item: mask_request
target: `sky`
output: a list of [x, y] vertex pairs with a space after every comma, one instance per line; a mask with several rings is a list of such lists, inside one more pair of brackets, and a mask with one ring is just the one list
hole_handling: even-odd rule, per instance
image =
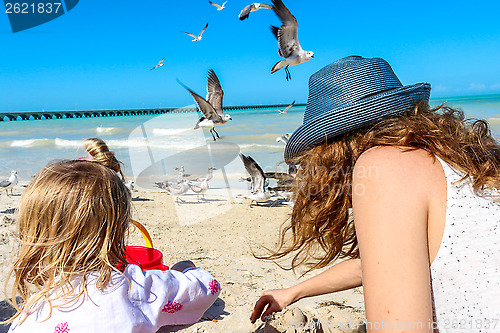
[[[271, 75], [270, 70], [280, 58], [277, 52], [278, 44], [270, 32], [269, 25], [280, 25], [280, 21], [270, 9], [251, 13], [249, 20], [239, 21], [238, 12], [251, 1], [228, 0], [225, 10], [219, 11], [206, 0], [120, 0], [82, 0], [70, 11], [55, 20], [28, 30], [12, 33], [5, 10], [0, 13], [0, 111], [78, 110], [95, 109], [178, 107], [194, 104], [192, 98], [175, 80], [178, 79], [202, 96], [206, 94], [206, 78], [208, 69], [213, 68], [218, 75], [225, 93], [224, 105], [232, 105], [307, 102], [309, 76], [331, 62], [347, 56], [382, 57], [388, 61], [404, 85], [428, 81], [432, 86], [431, 97], [500, 94], [500, 26], [498, 22], [500, 1], [400, 1], [283, 0], [298, 21], [300, 43], [304, 49], [315, 52], [315, 59], [291, 68], [292, 80], [287, 83], [283, 70]], [[181, 31], [198, 33], [208, 21], [209, 25], [201, 41], [195, 42]], [[164, 56], [165, 66], [150, 70]]]

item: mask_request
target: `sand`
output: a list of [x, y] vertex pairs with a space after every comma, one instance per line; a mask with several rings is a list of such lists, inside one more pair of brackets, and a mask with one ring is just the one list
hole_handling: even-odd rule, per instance
[[[248, 200], [238, 198], [238, 191], [228, 194], [222, 188], [209, 190], [205, 199], [198, 200], [195, 194], [183, 196], [184, 203], [176, 203], [176, 198], [161, 191], [134, 191], [134, 218], [145, 226], [153, 239], [155, 247], [163, 252], [165, 264], [171, 265], [179, 261], [188, 259], [212, 273], [221, 284], [222, 290], [218, 299], [198, 323], [180, 327], [163, 327], [160, 332], [362, 332], [364, 327], [346, 328], [347, 323], [355, 323], [364, 319], [364, 312], [362, 288], [300, 300], [264, 323], [259, 320], [254, 324], [250, 324], [249, 317], [255, 303], [264, 290], [269, 289], [288, 287], [319, 272], [307, 275], [300, 279], [292, 272], [283, 270], [271, 262], [257, 259], [252, 255], [252, 250], [261, 251], [260, 245], [273, 246], [277, 243], [279, 228], [291, 212], [291, 207], [277, 203], [251, 207]], [[14, 190], [14, 196], [8, 197], [4, 193], [0, 195], [0, 281], [4, 282], [12, 261], [18, 243], [15, 223], [16, 211], [25, 182], [21, 182]], [[142, 234], [132, 227], [129, 245], [144, 245]], [[10, 315], [2, 289], [0, 300], [0, 319], [5, 319]], [[6, 332], [8, 327], [2, 326], [0, 332]]]

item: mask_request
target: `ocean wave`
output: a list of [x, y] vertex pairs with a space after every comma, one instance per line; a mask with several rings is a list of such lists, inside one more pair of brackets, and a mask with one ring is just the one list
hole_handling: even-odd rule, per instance
[[96, 132], [97, 134], [106, 135], [110, 135], [118, 133], [120, 130], [119, 128], [111, 127], [98, 127], [96, 128]]
[[153, 135], [160, 136], [176, 135], [184, 133], [191, 130], [191, 128], [154, 128], [152, 131]]
[[[198, 138], [171, 138], [157, 139], [150, 137], [147, 139], [141, 137], [137, 138], [117, 139], [104, 140], [111, 149], [129, 148], [134, 149], [148, 148], [156, 149], [182, 151], [201, 147], [205, 145], [207, 141], [198, 140]], [[58, 147], [59, 148], [83, 148], [83, 140], [72, 140], [57, 138], [54, 139], [42, 138], [40, 139], [31, 139], [7, 141], [1, 142], [0, 147], [31, 148], [37, 147], [42, 148]], [[285, 145], [279, 144], [266, 144], [248, 143], [239, 145], [241, 150], [257, 150], [261, 149], [275, 151], [282, 151]], [[220, 149], [224, 150], [225, 146], [216, 146]], [[228, 146], [228, 149], [234, 149], [233, 146]]]
[[166, 150], [170, 150], [182, 151], [202, 146], [204, 144], [197, 143], [196, 140], [190, 139], [183, 139], [171, 140], [173, 139], [156, 140], [149, 137], [147, 140], [143, 138], [135, 138], [118, 140], [107, 140], [106, 142], [110, 148], [138, 148], [136, 149], [149, 148]]
[[239, 145], [241, 149], [256, 148], [264, 148], [278, 150], [282, 150], [284, 149], [284, 145], [282, 144], [278, 145], [264, 144], [243, 144]]
[[79, 140], [68, 140], [57, 138], [54, 141], [54, 142], [56, 146], [65, 147], [83, 147], [83, 141]]
[[26, 148], [35, 147], [48, 146], [53, 145], [54, 140], [45, 138], [41, 138], [43, 139], [34, 139], [18, 140], [14, 140], [8, 145], [11, 147], [17, 147]]
[[492, 117], [487, 119], [490, 124], [500, 124], [500, 117]]

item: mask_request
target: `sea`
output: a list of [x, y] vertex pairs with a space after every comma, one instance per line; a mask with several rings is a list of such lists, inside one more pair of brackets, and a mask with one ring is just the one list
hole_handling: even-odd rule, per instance
[[[151, 178], [160, 179], [177, 173], [175, 169], [183, 166], [187, 174], [204, 175], [210, 166], [224, 170], [226, 176], [240, 177], [245, 174], [244, 165], [238, 156], [239, 152], [250, 156], [257, 161], [264, 171], [285, 171], [286, 167], [283, 162], [284, 143], [278, 139], [286, 133], [291, 133], [302, 123], [305, 106], [294, 106], [285, 114], [281, 114], [276, 108], [229, 111], [232, 119], [228, 124], [215, 128], [221, 137], [215, 143], [208, 129], [193, 129], [200, 116], [198, 112], [130, 116], [8, 121], [0, 122], [0, 179], [7, 178], [12, 170], [16, 170], [21, 180], [27, 182], [45, 165], [57, 160], [72, 159], [86, 155], [82, 143], [85, 138], [98, 137], [104, 140], [122, 163], [126, 176], [138, 180], [145, 179], [142, 185], [152, 184]], [[431, 99], [431, 105], [446, 104], [463, 110], [467, 118], [484, 119], [488, 121], [495, 136], [500, 139], [500, 95], [487, 95], [485, 96], [466, 96], [441, 99]]]

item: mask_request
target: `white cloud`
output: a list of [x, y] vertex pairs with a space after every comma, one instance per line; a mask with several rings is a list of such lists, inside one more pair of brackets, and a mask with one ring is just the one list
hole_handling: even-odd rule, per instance
[[496, 83], [490, 86], [490, 90], [500, 90], [500, 83]]
[[469, 90], [477, 91], [484, 90], [486, 89], [486, 85], [483, 83], [471, 83], [469, 86]]
[[446, 86], [439, 84], [438, 85], [432, 86], [432, 90], [437, 93], [440, 92], [446, 92], [450, 90], [450, 88]]

